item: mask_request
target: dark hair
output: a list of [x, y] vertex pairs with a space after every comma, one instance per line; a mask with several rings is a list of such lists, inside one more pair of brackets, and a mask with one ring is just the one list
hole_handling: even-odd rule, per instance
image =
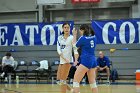
[[62, 27], [66, 26], [64, 25], [69, 25], [69, 26], [71, 25], [67, 22], [66, 22], [64, 23], [63, 23]]
[[[63, 22], [62, 29], [65, 25], [69, 25], [69, 26], [71, 25], [67, 22], [65, 22], [64, 24]], [[61, 33], [64, 34], [64, 31]]]
[[84, 24], [80, 26], [80, 30], [84, 30], [84, 34], [82, 35], [89, 36], [94, 36], [95, 34], [94, 30], [92, 28], [85, 24]]
[[95, 31], [90, 27], [90, 33], [93, 37], [95, 35]]
[[6, 56], [10, 56], [9, 57], [12, 55], [10, 54], [12, 53], [8, 52], [7, 51]]

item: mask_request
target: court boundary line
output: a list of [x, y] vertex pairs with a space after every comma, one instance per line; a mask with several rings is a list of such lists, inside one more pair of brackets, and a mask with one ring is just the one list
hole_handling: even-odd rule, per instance
[[23, 93], [21, 92], [16, 90], [4, 89], [4, 91], [11, 91], [17, 93]]
[[[44, 93], [49, 92], [55, 92], [60, 93], [62, 91], [21, 91], [23, 92], [20, 91], [7, 89], [4, 89], [4, 91], [10, 91], [17, 93], [21, 93], [34, 92], [40, 92]], [[0, 93], [2, 93], [1, 91]], [[7, 93], [8, 92], [6, 92], [6, 93]]]

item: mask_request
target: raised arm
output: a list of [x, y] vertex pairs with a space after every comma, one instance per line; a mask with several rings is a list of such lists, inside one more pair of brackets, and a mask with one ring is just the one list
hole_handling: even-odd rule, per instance
[[73, 32], [73, 38], [72, 42], [74, 53], [75, 60], [74, 65], [77, 65], [79, 56], [77, 49], [79, 48], [76, 47], [77, 37], [77, 30], [74, 28], [72, 32]]

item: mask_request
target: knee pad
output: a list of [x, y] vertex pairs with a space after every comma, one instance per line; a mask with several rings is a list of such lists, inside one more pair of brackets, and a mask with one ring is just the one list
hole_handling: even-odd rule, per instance
[[73, 87], [80, 87], [78, 82], [73, 82]]
[[95, 83], [89, 85], [91, 86], [89, 87], [93, 88], [97, 88], [97, 84]]

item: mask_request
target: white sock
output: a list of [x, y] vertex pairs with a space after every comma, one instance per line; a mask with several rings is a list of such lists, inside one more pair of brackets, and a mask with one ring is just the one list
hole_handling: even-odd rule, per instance
[[5, 77], [5, 81], [8, 81], [8, 79], [9, 78]]
[[73, 81], [73, 79], [70, 79], [70, 83], [74, 82]]

